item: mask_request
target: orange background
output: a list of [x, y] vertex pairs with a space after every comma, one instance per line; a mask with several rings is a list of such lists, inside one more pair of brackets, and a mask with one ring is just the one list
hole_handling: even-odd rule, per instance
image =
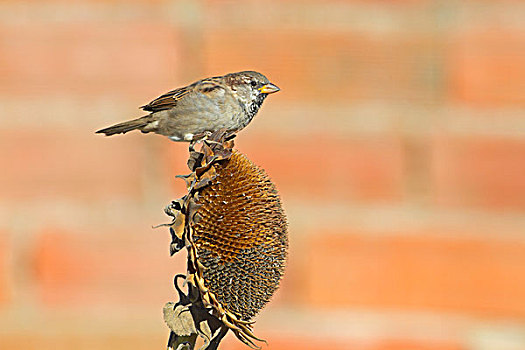
[[[268, 98], [255, 120], [237, 138], [237, 147], [268, 172], [280, 190], [290, 224], [290, 262], [279, 293], [259, 317], [254, 332], [269, 341], [268, 349], [447, 350], [525, 350], [525, 7], [521, 1], [228, 1], [133, 1], [88, 0], [82, 1], [0, 1], [0, 349], [162, 349], [169, 335], [160, 312], [165, 302], [176, 299], [171, 276], [184, 270], [184, 252], [169, 258], [169, 233], [164, 227], [153, 231], [150, 226], [169, 221], [162, 209], [173, 199], [183, 196], [183, 184], [173, 176], [186, 173], [187, 146], [155, 135], [133, 133], [106, 138], [93, 131], [142, 114], [137, 108], [166, 91], [207, 76], [253, 68], [265, 74], [283, 90]], [[231, 335], [222, 348], [243, 349]]]

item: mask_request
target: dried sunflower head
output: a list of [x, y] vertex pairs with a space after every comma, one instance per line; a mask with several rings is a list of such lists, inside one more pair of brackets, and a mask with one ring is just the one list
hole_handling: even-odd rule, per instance
[[252, 319], [270, 299], [278, 286], [284, 270], [288, 249], [287, 223], [276, 188], [264, 171], [253, 163], [242, 153], [232, 149], [233, 143], [227, 134], [219, 132], [212, 135], [209, 140], [204, 142], [200, 151], [193, 151], [188, 162], [191, 174], [184, 177], [188, 188], [188, 194], [166, 208], [166, 212], [175, 218], [170, 228], [173, 240], [171, 246], [172, 254], [184, 247], [188, 249], [188, 266], [187, 279], [199, 292], [200, 299], [206, 307], [211, 307], [211, 313], [219, 319], [245, 343], [255, 348], [252, 339], [261, 340], [254, 336], [251, 330]]

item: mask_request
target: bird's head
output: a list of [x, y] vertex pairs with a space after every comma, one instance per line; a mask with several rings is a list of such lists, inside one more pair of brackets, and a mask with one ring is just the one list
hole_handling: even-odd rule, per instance
[[226, 80], [239, 99], [244, 105], [248, 115], [252, 118], [256, 114], [267, 95], [280, 91], [279, 87], [269, 82], [269, 80], [263, 74], [253, 71], [242, 71], [244, 72], [231, 73], [226, 76]]

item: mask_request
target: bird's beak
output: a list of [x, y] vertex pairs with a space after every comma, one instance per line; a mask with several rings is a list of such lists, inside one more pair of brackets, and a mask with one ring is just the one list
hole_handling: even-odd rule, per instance
[[269, 83], [259, 88], [258, 90], [262, 93], [270, 94], [273, 93], [280, 91], [280, 88], [275, 85], [271, 83]]

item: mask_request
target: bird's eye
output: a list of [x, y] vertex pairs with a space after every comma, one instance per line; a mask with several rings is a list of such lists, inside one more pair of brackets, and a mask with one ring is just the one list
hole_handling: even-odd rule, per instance
[[257, 86], [257, 82], [255, 81], [251, 81], [250, 83], [252, 87], [256, 87]]

